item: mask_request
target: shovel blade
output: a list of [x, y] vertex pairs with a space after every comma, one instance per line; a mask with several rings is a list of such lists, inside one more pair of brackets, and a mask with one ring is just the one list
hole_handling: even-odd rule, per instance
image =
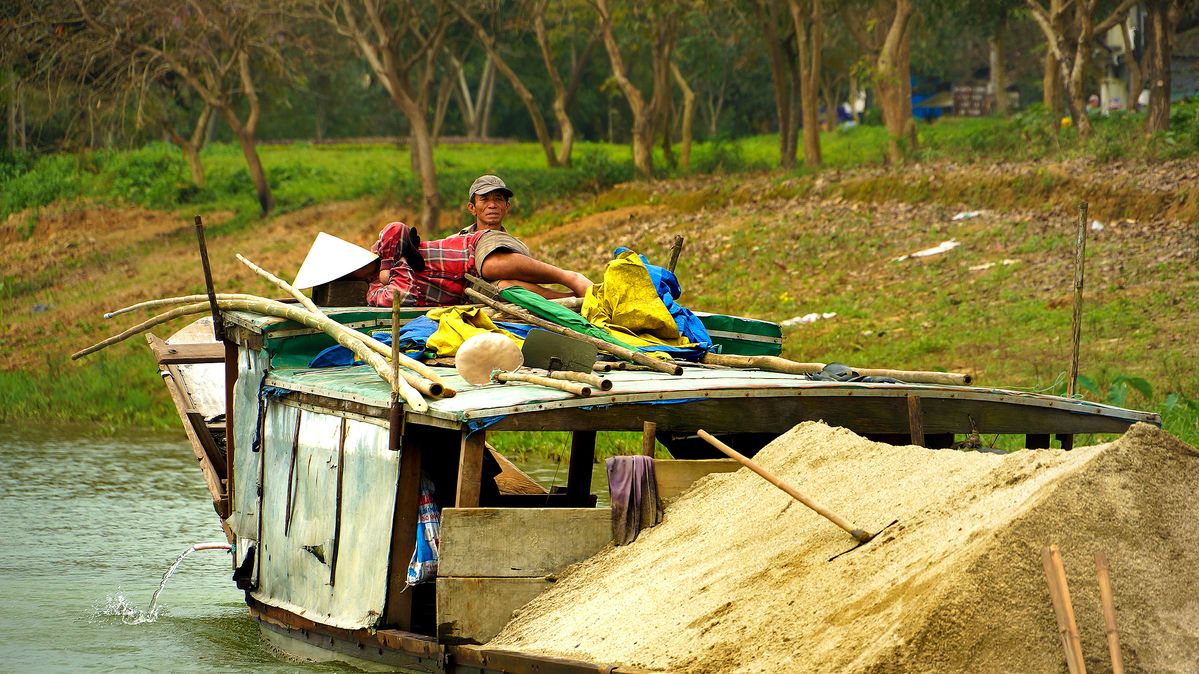
[[599, 351], [595, 346], [586, 342], [540, 329], [533, 329], [526, 338], [522, 350], [525, 366], [549, 370], [563, 370], [591, 373]]

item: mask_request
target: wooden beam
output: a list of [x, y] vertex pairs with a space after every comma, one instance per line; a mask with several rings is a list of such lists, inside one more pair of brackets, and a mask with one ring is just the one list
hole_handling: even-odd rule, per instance
[[924, 430], [922, 406], [920, 397], [916, 395], [910, 395], [906, 397], [907, 403], [911, 444], [922, 447], [926, 446]]
[[642, 447], [642, 455], [652, 458], [655, 454], [656, 446], [656, 422], [644, 421], [643, 424]]
[[480, 500], [483, 453], [485, 449], [486, 431], [478, 431], [472, 434], [464, 428], [461, 432], [459, 466], [455, 507], [464, 508], [478, 507]]
[[225, 363], [225, 351], [224, 344], [215, 342], [205, 343], [169, 344], [154, 335], [147, 335], [147, 341], [158, 363], [162, 365], [192, 364], [205, 363]]
[[571, 502], [580, 506], [586, 505], [590, 499], [591, 491], [592, 470], [594, 462], [595, 445], [597, 433], [593, 431], [572, 431], [571, 447], [568, 470], [567, 493]]
[[389, 436], [389, 446], [391, 450], [400, 452], [400, 462], [395, 501], [389, 557], [387, 589], [382, 624], [406, 631], [412, 628], [412, 590], [406, 586], [407, 570], [416, 544], [421, 474], [421, 446], [414, 436], [405, 437], [403, 430], [401, 403], [393, 405], [392, 423]]
[[1045, 449], [1050, 447], [1050, 434], [1046, 433], [1038, 433], [1034, 434], [1026, 434], [1026, 448], [1031, 449]]
[[672, 459], [655, 459], [654, 464], [655, 482], [659, 500], [666, 501], [675, 498], [690, 488], [695, 481], [709, 474], [716, 473], [732, 472], [740, 469], [742, 465], [731, 459], [676, 460]]
[[199, 441], [215, 471], [220, 475], [224, 475], [227, 470], [225, 458], [220, 452], [211, 433], [202, 413], [193, 410], [184, 412]]
[[1074, 435], [1070, 434], [1062, 434], [1058, 433], [1057, 437], [1063, 450], [1072, 450], [1074, 445]]

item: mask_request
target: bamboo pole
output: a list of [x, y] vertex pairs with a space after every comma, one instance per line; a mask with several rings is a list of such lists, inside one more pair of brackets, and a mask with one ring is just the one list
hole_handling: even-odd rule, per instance
[[[390, 365], [381, 355], [366, 347], [366, 340], [375, 341], [325, 316], [316, 316], [302, 308], [288, 305], [275, 301], [260, 298], [256, 300], [232, 300], [218, 301], [222, 309], [250, 311], [285, 318], [325, 332], [373, 368], [388, 384], [392, 383]], [[156, 316], [87, 348], [72, 354], [72, 361], [112, 345], [157, 325], [182, 316], [206, 312], [208, 304], [197, 303], [184, 306]], [[427, 411], [427, 403], [420, 397], [419, 393], [437, 397], [450, 397], [455, 393], [443, 384], [404, 370], [400, 370], [403, 383], [399, 385], [407, 403], [416, 411]]]
[[1106, 639], [1112, 666], [1112, 674], [1123, 674], [1124, 670], [1121, 655], [1116, 620], [1113, 596], [1110, 579], [1110, 569], [1105, 555], [1101, 552], [1096, 552], [1095, 559], [1101, 603], [1105, 624]]
[[[142, 302], [108, 312], [102, 316], [107, 320], [128, 313], [144, 309], [156, 309], [164, 307], [195, 303], [208, 300], [208, 295], [201, 294], [157, 299]], [[234, 299], [251, 300], [264, 299], [255, 295], [235, 293], [218, 293], [216, 296], [218, 300], [229, 300]]]
[[1072, 674], [1085, 674], [1086, 670], [1081, 650], [1079, 635], [1059, 548], [1055, 543], [1042, 548], [1042, 560], [1059, 628], [1059, 634], [1066, 656], [1068, 671]]
[[[790, 374], [813, 374], [826, 368], [826, 363], [807, 363], [794, 361], [774, 356], [747, 356], [706, 353], [701, 359], [700, 363], [738, 368], [751, 368]], [[889, 377], [911, 383], [922, 383], [952, 385], [969, 385], [972, 381], [972, 376], [964, 373], [901, 370], [851, 367], [851, 369], [863, 376]]]
[[594, 374], [565, 370], [547, 370], [535, 368], [525, 368], [526, 370], [541, 376], [547, 376], [552, 378], [583, 383], [603, 391], [610, 391], [613, 387], [613, 382], [609, 379]]
[[511, 381], [529, 383], [539, 385], [564, 391], [580, 397], [589, 397], [592, 392], [591, 388], [585, 384], [566, 381], [549, 377], [541, 376], [529, 373], [496, 371], [493, 375], [494, 380], [502, 383]]
[[[367, 347], [388, 359], [399, 359], [407, 368], [419, 373], [428, 379], [444, 386], [444, 381], [441, 380], [440, 375], [420, 362], [410, 358], [398, 351], [356, 331], [351, 331], [360, 336]], [[325, 313], [300, 291], [281, 279], [255, 265], [238, 253], [237, 258], [257, 273], [293, 296], [313, 314], [324, 317]], [[397, 320], [398, 311], [394, 305], [392, 317], [393, 323]]]
[[242, 254], [236, 253], [236, 258], [250, 269], [275, 285], [281, 288], [287, 292], [312, 313], [324, 315], [324, 313], [312, 300], [290, 284], [255, 264], [246, 258]]
[[536, 316], [524, 309], [498, 302], [471, 288], [466, 288], [466, 294], [476, 300], [497, 310], [519, 318], [525, 322], [544, 329], [585, 341], [608, 353], [624, 359], [633, 361], [659, 371], [678, 376], [683, 372], [680, 366], [650, 357], [638, 351], [632, 350], [554, 323]]

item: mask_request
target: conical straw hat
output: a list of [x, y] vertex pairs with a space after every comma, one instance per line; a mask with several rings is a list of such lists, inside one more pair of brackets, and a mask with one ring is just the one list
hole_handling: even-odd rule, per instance
[[378, 258], [376, 254], [364, 248], [324, 232], [319, 232], [292, 284], [296, 289], [304, 289], [332, 281], [355, 271]]

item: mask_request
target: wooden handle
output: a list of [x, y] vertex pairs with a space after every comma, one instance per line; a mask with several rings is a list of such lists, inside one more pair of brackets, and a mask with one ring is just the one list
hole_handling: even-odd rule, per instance
[[496, 381], [503, 382], [512, 381], [530, 383], [564, 391], [580, 397], [589, 397], [592, 393], [591, 388], [584, 384], [566, 381], [527, 373], [511, 372], [497, 372], [492, 376]]
[[[812, 374], [824, 370], [825, 363], [805, 363], [774, 356], [747, 356], [706, 353], [701, 360], [702, 363], [737, 368], [751, 368], [788, 374]], [[969, 385], [972, 380], [972, 375], [961, 373], [863, 368], [851, 367], [851, 369], [863, 376], [889, 377], [911, 383], [921, 383], [955, 385]]]
[[504, 304], [492, 299], [468, 287], [465, 291], [466, 295], [494, 309], [518, 318], [532, 325], [560, 334], [582, 340], [595, 346], [601, 350], [626, 360], [630, 360], [668, 374], [679, 375], [683, 372], [679, 365], [655, 359], [640, 352], [615, 345], [601, 339], [587, 335], [536, 316], [522, 308]]
[[1123, 674], [1122, 658], [1120, 650], [1112, 590], [1110, 580], [1110, 569], [1105, 555], [1101, 552], [1096, 552], [1095, 559], [1101, 602], [1105, 624], [1107, 643], [1112, 666], [1112, 674]]
[[817, 513], [829, 520], [847, 532], [860, 542], [864, 543], [870, 541], [874, 536], [855, 526], [816, 502], [812, 500], [779, 478], [756, 462], [741, 454], [702, 429], [697, 431], [697, 435], [731, 458], [737, 461]]

